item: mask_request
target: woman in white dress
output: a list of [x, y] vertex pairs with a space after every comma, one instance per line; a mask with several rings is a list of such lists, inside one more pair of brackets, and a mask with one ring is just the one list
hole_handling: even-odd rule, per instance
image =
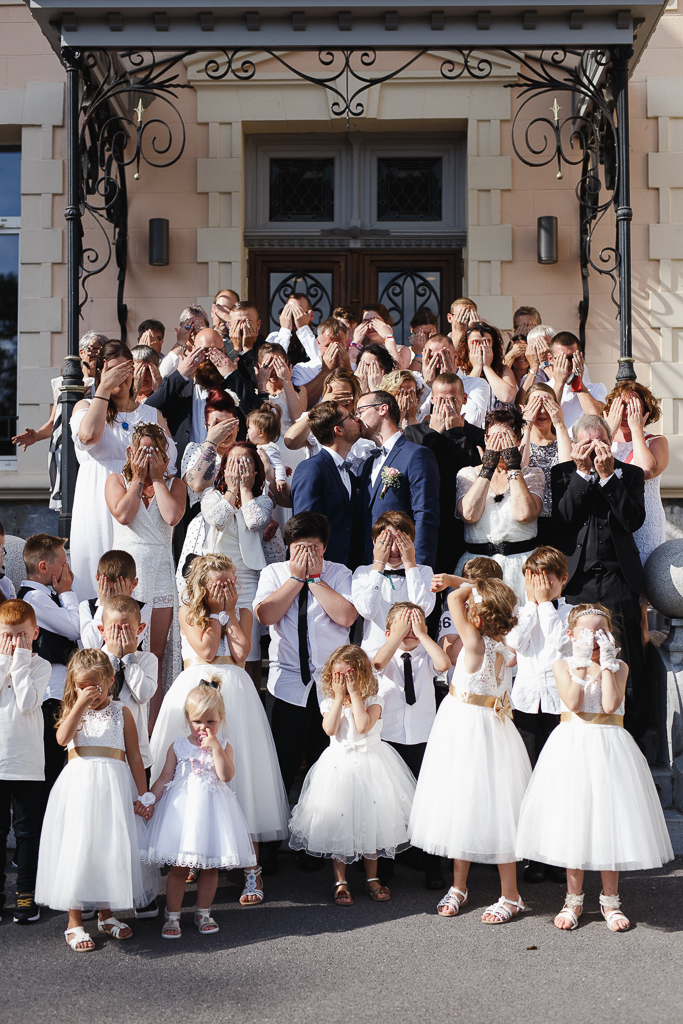
[[182, 518], [185, 508], [185, 487], [180, 479], [168, 473], [168, 440], [163, 429], [155, 424], [139, 424], [133, 431], [126, 462], [120, 474], [110, 474], [105, 485], [105, 497], [114, 521], [113, 548], [129, 552], [135, 559], [138, 581], [133, 596], [152, 608], [150, 628], [147, 632], [146, 646], [158, 659], [158, 688], [150, 702], [150, 724], [155, 722], [162, 699], [162, 664], [177, 598], [172, 553], [173, 528]]
[[[273, 508], [273, 500], [263, 495], [265, 471], [257, 449], [251, 442], [234, 442], [223, 455], [214, 485], [202, 493], [201, 514], [190, 523], [176, 576], [179, 592], [185, 588], [183, 574], [188, 556], [192, 554], [218, 553], [227, 556], [236, 566], [238, 591], [238, 608], [251, 611], [260, 572], [267, 564], [263, 548], [263, 532], [270, 520]], [[251, 626], [252, 645], [245, 667], [260, 688], [261, 651], [260, 646], [261, 626], [253, 616]]]
[[575, 930], [584, 905], [583, 880], [585, 870], [601, 871], [603, 890], [599, 900], [601, 912], [611, 931], [626, 931], [630, 923], [621, 911], [618, 890], [619, 872], [659, 868], [674, 857], [662, 809], [647, 761], [629, 733], [623, 727], [624, 701], [629, 666], [617, 658], [610, 613], [604, 606], [582, 604], [571, 609], [567, 633], [572, 642], [572, 657], [555, 662], [553, 669], [562, 708], [560, 725], [553, 730], [541, 753], [523, 800], [518, 829], [517, 856], [567, 868], [567, 893], [564, 905], [554, 922], [560, 930]]
[[543, 471], [545, 483], [542, 511], [537, 521], [537, 545], [553, 545], [554, 538], [551, 529], [552, 498], [551, 483], [551, 470], [553, 466], [571, 459], [571, 441], [565, 424], [562, 410], [551, 387], [547, 384], [539, 382], [532, 385], [527, 392], [522, 392], [519, 399], [525, 401], [522, 406], [524, 421], [522, 450], [523, 454], [522, 464], [534, 468], [539, 468]]
[[[163, 416], [155, 409], [136, 402], [133, 393], [133, 363], [130, 350], [119, 341], [108, 341], [98, 355], [95, 375], [96, 385], [95, 395], [76, 404], [70, 423], [79, 468], [74, 497], [70, 548], [75, 590], [80, 601], [97, 597], [95, 577], [99, 558], [113, 547], [113, 520], [104, 498], [104, 485], [110, 473], [121, 473], [126, 457], [126, 452], [134, 429], [140, 423], [148, 422], [157, 423], [168, 432]], [[169, 471], [175, 475], [176, 446], [169, 435]]]
[[203, 445], [192, 441], [186, 446], [183, 456], [180, 476], [187, 487], [190, 507], [194, 507], [201, 499], [202, 493], [213, 484], [222, 457], [230, 446], [235, 442], [240, 425], [235, 397], [232, 393], [217, 388], [209, 390], [205, 404], [205, 424], [207, 428], [207, 436]]
[[542, 510], [545, 482], [543, 471], [538, 468], [521, 468], [522, 417], [517, 409], [495, 409], [487, 415], [485, 423], [486, 450], [482, 453], [482, 467], [466, 467], [458, 472], [456, 480], [456, 512], [464, 522], [466, 550], [455, 568], [455, 575], [462, 575], [463, 564], [476, 555], [485, 555], [493, 558], [503, 569], [504, 580], [515, 592], [521, 605], [526, 603], [526, 589], [522, 566], [529, 552], [537, 546], [537, 520]]

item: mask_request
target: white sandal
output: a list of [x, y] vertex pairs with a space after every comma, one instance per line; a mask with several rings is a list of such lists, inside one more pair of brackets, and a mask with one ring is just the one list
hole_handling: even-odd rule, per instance
[[[437, 905], [437, 915], [444, 917], [452, 917], [457, 916], [461, 907], [467, 904], [468, 900], [468, 889], [463, 892], [452, 885], [446, 894]], [[440, 913], [439, 907], [448, 907], [453, 910], [453, 914], [445, 913]]]
[[162, 927], [161, 934], [162, 938], [172, 940], [181, 938], [181, 931], [180, 922], [181, 912], [171, 912], [166, 909], [164, 923]]
[[[620, 898], [618, 894], [611, 896], [605, 896], [602, 892], [599, 898], [601, 913], [605, 920], [610, 931], [617, 932], [630, 930], [630, 922], [620, 909]], [[619, 918], [623, 919], [629, 926], [625, 929], [617, 929], [612, 927], [612, 922]]]
[[578, 894], [573, 894], [567, 893], [563, 908], [556, 917], [565, 916], [570, 919], [571, 923], [570, 928], [560, 928], [557, 924], [558, 930], [565, 931], [575, 930], [578, 926], [579, 920], [579, 916], [576, 911], [583, 908], [584, 898], [584, 893]]
[[[244, 869], [245, 881], [245, 887], [242, 893], [239, 901], [242, 906], [258, 906], [264, 899], [264, 894], [262, 889], [257, 889], [256, 882], [262, 873], [262, 868], [258, 865], [257, 868]], [[251, 899], [246, 902], [244, 898], [248, 896], [252, 897], [257, 896], [256, 900]]]
[[[521, 898], [516, 902], [501, 896], [496, 903], [485, 909], [484, 914], [490, 914], [498, 918], [493, 921], [484, 921], [482, 916], [482, 923], [494, 925], [505, 923], [522, 912], [526, 910]], [[511, 911], [510, 907], [515, 908]]]
[[[68, 929], [64, 933], [65, 939], [70, 948], [75, 952], [80, 953], [91, 952], [95, 950], [95, 945], [89, 933], [88, 934], [82, 926], [78, 926]], [[86, 948], [78, 949], [78, 945], [83, 942], [89, 942], [93, 944]], [[68, 937], [71, 933], [72, 937], [71, 939]]]
[[213, 934], [219, 931], [219, 926], [211, 916], [211, 908], [203, 909], [196, 907], [194, 909], [194, 922], [201, 935], [206, 935]]
[[[132, 930], [125, 924], [113, 916], [103, 921], [98, 918], [98, 932], [105, 934], [117, 940], [121, 941], [129, 939], [133, 937]], [[127, 935], [121, 935], [121, 932], [127, 929], [131, 933]], [[111, 926], [108, 929], [105, 925]]]

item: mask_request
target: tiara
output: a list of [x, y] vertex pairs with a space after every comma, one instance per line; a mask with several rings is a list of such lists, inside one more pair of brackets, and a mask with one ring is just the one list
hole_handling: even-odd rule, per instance
[[591, 607], [581, 611], [577, 618], [593, 614], [599, 616], [603, 617], [607, 617], [606, 610], [597, 608]]

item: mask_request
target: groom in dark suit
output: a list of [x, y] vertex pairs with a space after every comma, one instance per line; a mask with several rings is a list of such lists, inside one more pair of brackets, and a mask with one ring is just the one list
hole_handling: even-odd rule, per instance
[[358, 531], [353, 529], [357, 511], [357, 494], [358, 480], [346, 459], [353, 445], [361, 436], [361, 427], [356, 415], [345, 407], [334, 402], [322, 402], [308, 413], [311, 432], [323, 448], [317, 455], [300, 463], [294, 471], [291, 487], [292, 510], [294, 515], [306, 511], [322, 514], [328, 519], [330, 526], [330, 538], [326, 550], [326, 559], [355, 569], [360, 562], [363, 550], [358, 541]]
[[648, 725], [646, 670], [641, 633], [640, 595], [645, 592], [645, 581], [639, 554], [633, 536], [645, 520], [643, 469], [615, 460], [612, 454], [610, 429], [603, 418], [593, 415], [580, 417], [573, 426], [572, 461], [555, 466], [551, 469], [553, 532], [558, 546], [562, 546], [568, 558], [569, 578], [562, 594], [570, 604], [601, 603], [612, 612], [623, 659], [630, 668], [626, 692], [625, 725], [636, 739], [641, 739]]
[[363, 435], [374, 440], [378, 448], [365, 463], [360, 474], [359, 511], [364, 549], [363, 564], [371, 563], [373, 555], [372, 525], [381, 514], [391, 509], [406, 512], [415, 522], [415, 551], [417, 563], [435, 567], [440, 515], [439, 502], [439, 471], [436, 458], [430, 450], [407, 440], [399, 429], [400, 413], [395, 397], [384, 391], [375, 391], [364, 395], [359, 399], [356, 411], [362, 425]]

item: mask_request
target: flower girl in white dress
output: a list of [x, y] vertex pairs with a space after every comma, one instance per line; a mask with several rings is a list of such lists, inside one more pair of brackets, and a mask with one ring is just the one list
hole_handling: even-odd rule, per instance
[[346, 880], [346, 865], [363, 857], [366, 871], [366, 893], [377, 902], [392, 898], [388, 888], [381, 885], [377, 876], [377, 857], [391, 858], [408, 846], [407, 827], [416, 779], [390, 744], [380, 742], [382, 702], [368, 656], [358, 646], [346, 645], [337, 649], [328, 660], [321, 674], [323, 728], [332, 741], [307, 774], [300, 797], [290, 820], [291, 848], [305, 850], [309, 855], [333, 858], [335, 880], [334, 900], [337, 905], [347, 906], [353, 903]]
[[132, 938], [132, 930], [110, 914], [110, 910], [148, 906], [159, 890], [159, 872], [141, 865], [139, 840], [144, 830], [143, 819], [151, 818], [153, 799], [147, 792], [145, 773], [138, 745], [136, 724], [130, 711], [108, 696], [115, 677], [111, 662], [103, 650], [86, 649], [75, 652], [69, 663], [60, 718], [57, 725], [57, 742], [69, 749], [68, 762], [51, 791], [41, 834], [35, 902], [69, 912], [68, 927], [64, 934], [68, 945], [76, 952], [92, 951], [96, 946], [82, 926], [82, 912], [99, 908], [98, 931], [120, 940]]
[[617, 658], [610, 613], [604, 606], [580, 604], [570, 611], [567, 631], [573, 646], [572, 657], [554, 663], [553, 671], [561, 701], [561, 724], [552, 732], [538, 760], [521, 809], [517, 846], [517, 856], [567, 867], [567, 891], [564, 907], [554, 920], [561, 930], [575, 930], [583, 908], [583, 879], [585, 870], [601, 870], [603, 888], [599, 906], [610, 930], [620, 932], [629, 929], [629, 921], [621, 911], [618, 890], [619, 871], [654, 869], [673, 859], [673, 853], [662, 809], [647, 761], [629, 733], [623, 728], [624, 698], [629, 667]]
[[198, 885], [194, 921], [201, 935], [215, 934], [220, 928], [210, 914], [217, 887], [219, 868], [255, 867], [256, 857], [244, 815], [229, 784], [235, 773], [233, 750], [227, 739], [219, 740], [217, 733], [225, 718], [225, 706], [216, 683], [202, 682], [191, 690], [185, 702], [185, 717], [191, 735], [180, 735], [169, 747], [163, 769], [151, 790], [158, 803], [154, 819], [148, 831], [147, 844], [141, 855], [144, 862], [153, 865], [171, 865], [166, 888], [166, 916], [162, 931], [162, 938], [177, 939], [181, 938], [180, 917], [188, 867], [201, 869]]
[[[169, 747], [186, 729], [185, 704], [188, 694], [198, 683], [209, 678], [219, 682], [226, 714], [218, 737], [229, 739], [234, 751], [235, 775], [230, 783], [245, 816], [258, 859], [258, 843], [286, 838], [289, 809], [271, 731], [260, 697], [243, 666], [250, 649], [252, 613], [248, 608], [237, 609], [236, 567], [226, 555], [210, 554], [194, 558], [188, 571], [187, 585], [179, 615], [184, 669], [165, 695], [151, 739], [152, 781], [157, 778], [165, 763]], [[263, 900], [261, 867], [245, 870], [246, 882], [240, 901], [244, 905], [255, 905]]]
[[448, 695], [439, 707], [429, 738], [417, 786], [409, 828], [411, 843], [429, 853], [454, 859], [454, 883], [436, 909], [441, 916], [455, 916], [468, 899], [467, 878], [471, 861], [497, 864], [501, 880], [501, 898], [482, 914], [483, 923], [500, 925], [525, 909], [517, 889], [515, 851], [518, 814], [531, 770], [525, 746], [513, 723], [509, 699], [510, 672], [506, 661], [514, 657], [502, 641], [516, 623], [514, 591], [503, 582], [493, 578], [477, 580], [476, 588], [466, 582], [447, 596], [453, 624], [463, 642]]

